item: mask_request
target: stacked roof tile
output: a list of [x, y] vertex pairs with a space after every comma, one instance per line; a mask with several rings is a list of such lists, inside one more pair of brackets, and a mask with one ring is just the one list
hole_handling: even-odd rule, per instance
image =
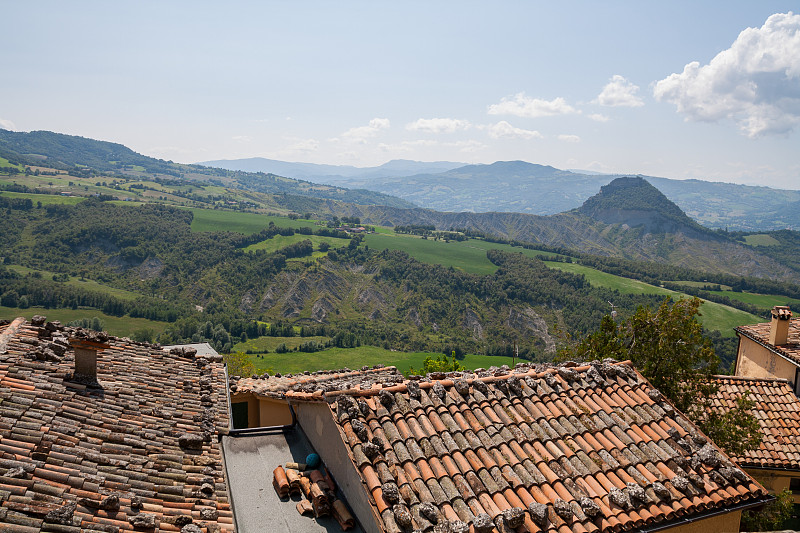
[[201, 358], [192, 360], [125, 339], [102, 337], [106, 348], [98, 354], [97, 381], [93, 383], [73, 376], [74, 356], [69, 337], [92, 337], [81, 331], [66, 329], [55, 322], [46, 324], [41, 317], [27, 324], [21, 318], [0, 327], [0, 531], [19, 533], [54, 531], [68, 533], [135, 530], [220, 532], [233, 530], [233, 518], [229, 507], [220, 449], [213, 434], [229, 425], [223, 367]]
[[800, 318], [795, 318], [790, 320], [788, 328], [788, 336], [787, 343], [782, 345], [776, 346], [770, 344], [769, 340], [770, 328], [771, 324], [769, 322], [742, 326], [735, 328], [736, 332], [749, 338], [800, 365]]
[[767, 492], [724, 454], [627, 363], [615, 364], [609, 361], [549, 368], [520, 365], [515, 369], [451, 374], [397, 384], [326, 392], [287, 392], [290, 402], [327, 401], [354, 464], [366, 488], [382, 530], [394, 533], [416, 528], [424, 530], [443, 523], [456, 532], [558, 531], [563, 532], [616, 531], [667, 524], [674, 520], [702, 517], [704, 513], [763, 502]]
[[752, 412], [761, 427], [763, 439], [758, 448], [732, 458], [743, 467], [789, 469], [800, 470], [800, 400], [794, 393], [790, 383], [782, 379], [755, 378], [724, 376], [715, 376], [714, 383], [720, 387], [714, 399], [714, 408], [725, 412], [736, 406], [737, 400], [747, 393], [749, 399], [755, 403]]
[[237, 394], [252, 393], [265, 397], [278, 398], [284, 398], [287, 392], [313, 393], [318, 391], [318, 395], [328, 392], [353, 388], [358, 385], [362, 389], [368, 389], [374, 386], [393, 385], [402, 382], [404, 378], [394, 366], [386, 367], [377, 364], [374, 368], [364, 367], [355, 371], [347, 368], [336, 370], [323, 370], [294, 375], [285, 375], [277, 374], [272, 376], [266, 375], [240, 378], [236, 376], [231, 376], [230, 391]]

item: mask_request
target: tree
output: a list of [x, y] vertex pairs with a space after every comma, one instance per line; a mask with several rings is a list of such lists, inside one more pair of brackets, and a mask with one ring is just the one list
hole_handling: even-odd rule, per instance
[[243, 352], [239, 351], [223, 355], [223, 360], [227, 367], [229, 376], [234, 376], [232, 375], [247, 377], [255, 374], [255, 367], [248, 356]]
[[762, 436], [757, 421], [749, 411], [755, 404], [745, 396], [737, 402], [737, 408], [725, 413], [717, 413], [712, 408], [712, 397], [718, 390], [711, 377], [718, 372], [719, 361], [708, 338], [703, 336], [702, 325], [696, 320], [702, 300], [696, 298], [674, 301], [668, 296], [655, 311], [641, 305], [630, 318], [618, 325], [608, 316], [604, 317], [599, 330], [589, 335], [575, 347], [565, 350], [559, 357], [570, 357], [581, 360], [603, 359], [609, 357], [620, 360], [629, 359], [637, 370], [681, 411], [691, 419], [715, 442], [729, 454], [740, 454], [759, 445]]
[[768, 504], [762, 509], [754, 511], [746, 511], [742, 512], [741, 527], [742, 531], [773, 531], [786, 529], [786, 522], [792, 517], [793, 511], [793, 500], [792, 493], [789, 489], [785, 489], [776, 495], [776, 500]]
[[446, 355], [441, 355], [435, 359], [428, 355], [423, 362], [423, 367], [421, 370], [417, 370], [412, 367], [406, 372], [406, 376], [415, 375], [425, 375], [434, 372], [449, 372], [466, 370], [466, 367], [457, 361], [455, 351], [452, 351], [452, 361], [447, 359]]

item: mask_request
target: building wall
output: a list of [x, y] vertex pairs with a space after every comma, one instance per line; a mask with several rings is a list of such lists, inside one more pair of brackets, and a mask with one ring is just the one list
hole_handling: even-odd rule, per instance
[[[775, 470], [753, 469], [745, 469], [748, 473], [768, 490], [772, 494], [774, 494], [790, 488], [790, 481], [793, 479], [800, 479], [800, 472], [791, 472]], [[800, 504], [800, 494], [792, 494], [794, 504]]]
[[300, 425], [315, 450], [331, 473], [361, 525], [365, 531], [380, 531], [379, 522], [377, 512], [369, 501], [364, 485], [353, 461], [343, 441], [345, 437], [339, 435], [339, 427], [332, 414], [330, 406], [324, 402], [299, 402], [293, 404]]
[[246, 402], [248, 405], [248, 428], [266, 427], [282, 425], [289, 425], [292, 421], [292, 416], [287, 402], [282, 400], [258, 397], [251, 393], [246, 393], [236, 394], [231, 394], [231, 405]]
[[742, 377], [765, 378], [782, 378], [794, 383], [797, 366], [759, 344], [744, 336], [740, 336], [739, 349], [737, 356], [736, 375]]
[[741, 510], [732, 512], [680, 525], [667, 529], [671, 533], [738, 533], [740, 529]]

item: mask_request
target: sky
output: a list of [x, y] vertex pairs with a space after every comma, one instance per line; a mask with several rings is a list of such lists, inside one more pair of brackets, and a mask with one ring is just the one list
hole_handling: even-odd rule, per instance
[[374, 166], [393, 159], [490, 163], [500, 160], [522, 160], [561, 168], [753, 184], [800, 190], [800, 1], [541, 2], [537, 1], [272, 2], [20, 1], [0, 0], [4, 23], [0, 38], [0, 127], [20, 131], [46, 130], [121, 143], [142, 154], [183, 163], [254, 157], [317, 163]]

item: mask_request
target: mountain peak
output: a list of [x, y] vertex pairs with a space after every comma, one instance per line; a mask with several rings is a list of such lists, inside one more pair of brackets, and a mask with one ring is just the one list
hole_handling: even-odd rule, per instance
[[646, 180], [639, 176], [627, 176], [615, 179], [602, 187], [599, 193], [586, 200], [577, 211], [590, 217], [608, 224], [626, 224], [631, 227], [643, 226], [650, 232], [675, 232], [679, 227], [696, 229], [700, 229], [680, 208]]

